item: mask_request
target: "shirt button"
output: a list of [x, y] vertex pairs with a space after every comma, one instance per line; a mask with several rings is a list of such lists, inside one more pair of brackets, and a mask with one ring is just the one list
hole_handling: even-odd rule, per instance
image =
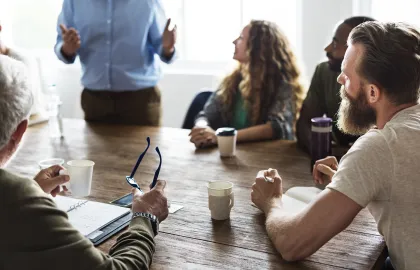
[[108, 18], [107, 23], [110, 24], [111, 22], [110, 18], [109, 20]]
[[107, 41], [106, 44], [109, 45], [110, 43], [110, 41]]
[[111, 87], [111, 85], [109, 83], [108, 86], [109, 90]]
[[106, 63], [106, 66], [109, 66], [109, 63]]

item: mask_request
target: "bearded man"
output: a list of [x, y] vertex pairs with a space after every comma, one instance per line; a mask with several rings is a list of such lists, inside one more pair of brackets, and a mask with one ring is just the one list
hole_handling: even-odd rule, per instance
[[299, 118], [296, 125], [296, 136], [300, 147], [310, 154], [311, 148], [311, 119], [315, 117], [321, 117], [325, 115], [333, 120], [332, 133], [332, 140], [334, 144], [346, 150], [358, 137], [341, 132], [338, 128], [337, 123], [338, 122], [337, 115], [341, 101], [340, 96], [340, 89], [341, 85], [337, 82], [337, 78], [341, 71], [341, 66], [347, 47], [347, 39], [352, 29], [364, 22], [375, 20], [364, 16], [354, 16], [346, 19], [338, 23], [335, 29], [330, 43], [324, 49], [328, 60], [317, 65], [315, 69], [307, 95], [302, 105]]
[[[313, 176], [316, 183], [323, 183], [326, 177], [331, 182], [304, 210], [296, 214], [287, 213], [282, 205], [282, 180], [276, 170], [271, 169], [259, 172], [251, 194], [252, 201], [266, 214], [266, 229], [271, 240], [284, 259], [291, 261], [299, 260], [311, 255], [337, 234], [346, 228], [363, 208], [367, 207], [377, 222], [379, 232], [383, 235], [388, 247], [389, 254], [384, 269], [417, 269], [420, 264], [420, 199], [420, 182], [417, 174], [420, 167], [420, 107], [418, 103], [420, 82], [420, 32], [415, 27], [401, 23], [384, 23], [372, 21], [361, 24], [354, 28], [349, 35], [348, 44], [338, 81], [342, 85], [341, 92], [342, 101], [338, 112], [338, 127], [347, 134], [362, 135], [342, 158], [339, 164], [333, 156], [316, 162], [313, 171]], [[273, 183], [263, 180], [268, 176], [274, 179]]]

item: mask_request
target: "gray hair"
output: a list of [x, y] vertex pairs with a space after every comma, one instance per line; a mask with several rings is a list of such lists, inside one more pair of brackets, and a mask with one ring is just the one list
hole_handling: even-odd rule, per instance
[[0, 55], [0, 149], [2, 149], [9, 141], [12, 135], [16, 130], [19, 124], [24, 120], [28, 118], [33, 102], [33, 98], [29, 83], [27, 70], [24, 64], [7, 56]]

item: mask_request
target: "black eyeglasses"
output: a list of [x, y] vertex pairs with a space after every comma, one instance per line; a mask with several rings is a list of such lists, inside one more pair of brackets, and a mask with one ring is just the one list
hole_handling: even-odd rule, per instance
[[[138, 189], [142, 192], [143, 192], [139, 185], [136, 182], [134, 178], [134, 174], [136, 173], [137, 169], [140, 164], [150, 145], [150, 139], [151, 138], [147, 137], [147, 142], [148, 144], [146, 148], [140, 155], [134, 167], [130, 176], [126, 176], [126, 180], [130, 186], [131, 186]], [[150, 186], [150, 188], [152, 188], [156, 185], [158, 178], [162, 162], [162, 159], [161, 154], [158, 147], [155, 148], [155, 149], [159, 156], [160, 162], [159, 160], [159, 165], [156, 171], [155, 172], [153, 180]]]

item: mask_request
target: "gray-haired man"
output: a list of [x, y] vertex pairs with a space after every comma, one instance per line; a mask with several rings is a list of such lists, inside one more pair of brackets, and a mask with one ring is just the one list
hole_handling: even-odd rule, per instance
[[[46, 193], [56, 196], [60, 185], [70, 180], [68, 176], [59, 176], [58, 171], [63, 168], [57, 165], [41, 171], [33, 180], [20, 177], [2, 169], [16, 150], [28, 126], [28, 117], [33, 101], [26, 69], [23, 63], [0, 54], [0, 206], [0, 268], [4, 270], [19, 269], [43, 269], [48, 270], [59, 269], [63, 270], [78, 269], [117, 269], [121, 270], [138, 269], [149, 269], [155, 248], [152, 221], [144, 217], [136, 217], [132, 219], [129, 229], [120, 236], [108, 255], [102, 253], [93, 246], [91, 242], [72, 227], [68, 220], [66, 213], [56, 208], [55, 204]], [[154, 189], [142, 196], [137, 189], [134, 195], [133, 212], [146, 213], [153, 215], [161, 222], [168, 216], [167, 201], [163, 193], [165, 186], [165, 181], [159, 181]]]

